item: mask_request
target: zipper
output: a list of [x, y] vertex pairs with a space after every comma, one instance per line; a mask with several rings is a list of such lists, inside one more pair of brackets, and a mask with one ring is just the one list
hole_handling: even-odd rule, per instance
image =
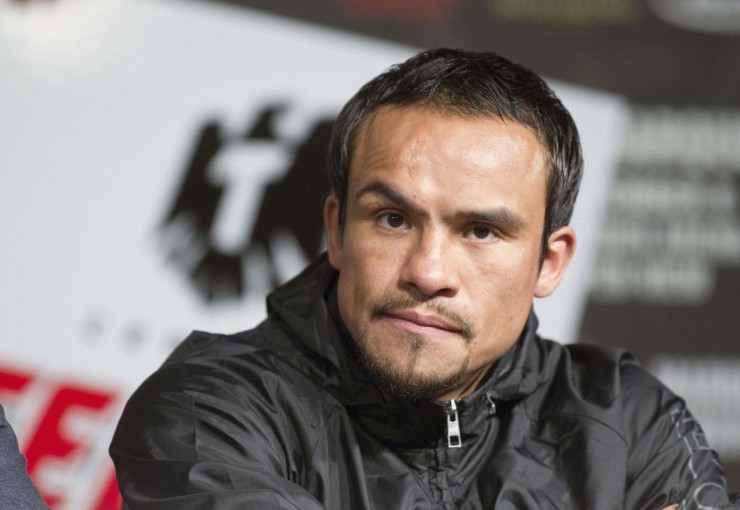
[[485, 399], [486, 399], [489, 410], [489, 416], [495, 416], [497, 411], [496, 404], [494, 400], [490, 391], [489, 391], [485, 393]]
[[454, 399], [449, 401], [447, 409], [447, 424], [448, 446], [450, 448], [458, 448], [462, 446], [461, 441], [461, 435], [456, 402]]

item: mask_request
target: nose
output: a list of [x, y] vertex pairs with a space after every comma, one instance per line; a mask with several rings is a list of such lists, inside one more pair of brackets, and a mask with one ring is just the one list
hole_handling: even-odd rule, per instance
[[457, 270], [457, 260], [450, 240], [441, 233], [428, 232], [422, 234], [417, 241], [408, 250], [401, 273], [401, 285], [405, 290], [428, 297], [452, 297], [458, 293], [460, 286], [459, 274]]

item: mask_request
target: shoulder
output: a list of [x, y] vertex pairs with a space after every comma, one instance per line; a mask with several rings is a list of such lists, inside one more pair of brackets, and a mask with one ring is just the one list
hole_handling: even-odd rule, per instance
[[577, 409], [581, 413], [602, 421], [623, 436], [625, 440], [658, 418], [670, 417], [671, 409], [684, 402], [673, 392], [641, 366], [634, 356], [626, 350], [582, 344], [562, 345], [545, 340], [543, 344], [547, 352], [548, 366], [548, 395], [552, 402], [550, 409]]
[[542, 412], [539, 417], [562, 425], [559, 430], [564, 436], [577, 430], [580, 437], [577, 449], [600, 453], [610, 461], [604, 468], [614, 476], [624, 476], [625, 492], [625, 508], [660, 508], [693, 495], [699, 508], [714, 508], [728, 503], [727, 490], [721, 465], [715, 453], [708, 445], [702, 429], [682, 399], [641, 366], [634, 357], [626, 351], [579, 344], [563, 346], [552, 342], [543, 341], [547, 362], [547, 384], [543, 384], [537, 403]]
[[131, 401], [159, 399], [170, 393], [181, 393], [193, 398], [218, 398], [227, 401], [236, 401], [279, 398], [280, 394], [290, 393], [299, 400], [319, 397], [323, 371], [322, 362], [304, 350], [281, 330], [266, 322], [254, 329], [230, 335], [226, 335], [195, 331], [178, 346], [158, 370], [149, 377], [133, 395]]
[[636, 416], [630, 417], [630, 413], [646, 416], [650, 415], [648, 409], [655, 409], [664, 414], [670, 407], [683, 401], [654, 376], [646, 370], [630, 352], [620, 349], [581, 344], [564, 346], [569, 367], [566, 371], [574, 386], [584, 398], [599, 405], [610, 406], [617, 406], [628, 423], [637, 423]]
[[555, 384], [560, 386], [574, 397], [599, 407], [610, 406], [634, 387], [651, 386], [657, 381], [642, 368], [633, 355], [625, 350], [584, 344], [570, 344], [564, 345], [544, 339], [542, 343], [546, 352], [548, 378]]
[[122, 492], [127, 502], [145, 502], [157, 506], [156, 502], [189, 508], [199, 502], [210, 507], [232, 506], [264, 508], [266, 501], [299, 500], [309, 504], [314, 499], [299, 483], [311, 474], [306, 466], [313, 452], [322, 445], [331, 444], [343, 416], [321, 385], [320, 370], [309, 361], [306, 353], [294, 350], [292, 358], [284, 355], [291, 341], [285, 334], [262, 327], [233, 336], [195, 332], [177, 348], [166, 362], [137, 389], [126, 404], [109, 448]]
[[167, 458], [208, 457], [217, 444], [218, 455], [245, 455], [243, 449], [249, 445], [251, 455], [261, 459], [282, 458], [284, 447], [300, 443], [309, 448], [318, 440], [325, 424], [335, 416], [337, 407], [321, 386], [320, 369], [308, 369], [309, 362], [281, 357], [279, 344], [289, 341], [278, 332], [259, 327], [253, 330], [233, 335], [194, 332], [179, 346], [161, 367], [145, 380], [129, 399], [121, 416], [111, 449], [111, 453], [145, 457], [158, 455]]
[[147, 378], [131, 396], [126, 404], [119, 427], [131, 430], [154, 429], [165, 432], [170, 426], [183, 430], [225, 429], [237, 424], [240, 429], [259, 427], [276, 430], [289, 426], [285, 421], [296, 415], [315, 426], [333, 412], [335, 405], [329, 394], [322, 388], [322, 366], [308, 354], [296, 349], [289, 338], [281, 331], [266, 324], [251, 330], [231, 335], [195, 332], [182, 342], [160, 368]]

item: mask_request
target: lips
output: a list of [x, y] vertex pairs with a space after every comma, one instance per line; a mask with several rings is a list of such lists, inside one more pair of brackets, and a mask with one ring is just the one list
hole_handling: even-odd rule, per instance
[[403, 310], [399, 311], [386, 312], [388, 317], [395, 319], [399, 319], [424, 328], [432, 328], [454, 333], [459, 333], [463, 330], [457, 324], [441, 316], [433, 314], [425, 314], [417, 312], [413, 310]]

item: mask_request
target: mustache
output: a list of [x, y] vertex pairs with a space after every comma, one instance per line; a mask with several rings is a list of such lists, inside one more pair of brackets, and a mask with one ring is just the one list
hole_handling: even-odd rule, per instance
[[376, 319], [392, 313], [414, 308], [432, 312], [448, 321], [458, 331], [460, 335], [469, 340], [473, 338], [475, 333], [472, 321], [467, 315], [455, 311], [440, 303], [432, 301], [425, 301], [409, 297], [394, 297], [386, 296], [378, 299], [371, 303], [370, 314], [371, 318]]

